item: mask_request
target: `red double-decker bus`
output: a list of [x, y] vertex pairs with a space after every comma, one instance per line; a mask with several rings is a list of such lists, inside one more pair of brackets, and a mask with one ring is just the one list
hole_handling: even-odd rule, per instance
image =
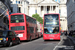
[[13, 13], [15, 14], [11, 14], [9, 17], [9, 30], [13, 30], [17, 33], [15, 34], [19, 34], [16, 36], [20, 37], [20, 40], [30, 40], [34, 39], [38, 36], [37, 33], [37, 26], [36, 19], [29, 16], [25, 14], [21, 13]]
[[60, 40], [60, 15], [55, 13], [51, 14], [44, 14], [43, 25], [43, 39], [46, 40]]
[[43, 28], [42, 30], [43, 25], [41, 24], [40, 24], [41, 36], [43, 36]]

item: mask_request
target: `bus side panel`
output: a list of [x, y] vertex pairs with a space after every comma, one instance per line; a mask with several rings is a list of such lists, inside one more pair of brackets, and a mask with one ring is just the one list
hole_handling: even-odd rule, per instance
[[27, 21], [26, 24], [27, 28], [26, 26], [27, 30], [27, 40], [30, 40], [30, 35], [31, 37], [30, 33], [29, 24]]
[[26, 15], [24, 13], [24, 17], [25, 25], [25, 34], [24, 32], [25, 35], [24, 36], [27, 41], [27, 30], [26, 19]]

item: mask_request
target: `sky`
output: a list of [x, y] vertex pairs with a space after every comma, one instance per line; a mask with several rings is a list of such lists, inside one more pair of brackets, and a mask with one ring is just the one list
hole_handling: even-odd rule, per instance
[[[60, 0], [57, 1], [60, 3]], [[58, 0], [54, 0], [56, 1]]]

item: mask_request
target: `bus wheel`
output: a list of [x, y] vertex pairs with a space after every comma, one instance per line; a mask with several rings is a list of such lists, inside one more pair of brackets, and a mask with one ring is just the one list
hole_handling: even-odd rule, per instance
[[32, 41], [31, 37], [30, 36], [30, 41]]
[[38, 37], [39, 39], [39, 35], [38, 33]]
[[46, 41], [48, 40], [43, 40]]

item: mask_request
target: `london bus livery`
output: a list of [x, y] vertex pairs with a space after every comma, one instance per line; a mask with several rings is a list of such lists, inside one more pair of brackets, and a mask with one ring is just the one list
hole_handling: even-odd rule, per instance
[[13, 13], [15, 14], [11, 14], [9, 17], [9, 30], [13, 30], [17, 33], [15, 34], [19, 34], [17, 35], [20, 39], [21, 40], [30, 40], [34, 39], [38, 36], [37, 33], [37, 26], [36, 19], [28, 16], [28, 15], [21, 13]]
[[60, 15], [55, 13], [56, 14], [44, 14], [43, 25], [43, 39], [46, 40], [60, 40]]

